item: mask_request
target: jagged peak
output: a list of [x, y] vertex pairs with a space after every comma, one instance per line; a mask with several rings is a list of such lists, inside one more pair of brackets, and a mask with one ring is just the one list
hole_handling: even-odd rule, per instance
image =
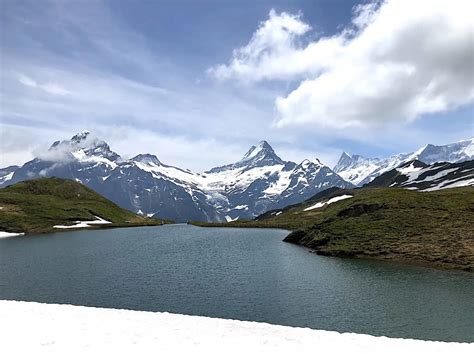
[[354, 159], [354, 155], [350, 155], [344, 151], [343, 151], [337, 163], [334, 167], [333, 170], [337, 172], [342, 170], [346, 168], [351, 165]]
[[263, 140], [258, 143], [258, 144], [251, 147], [247, 152], [242, 159], [243, 160], [248, 160], [253, 158], [260, 154], [262, 152], [266, 153], [275, 154], [274, 150], [268, 142], [264, 140]]
[[[112, 161], [120, 160], [120, 156], [111, 150], [108, 144], [104, 141], [92, 136], [91, 131], [85, 130], [74, 135], [70, 140], [56, 141], [50, 146], [49, 151], [52, 154], [57, 154], [69, 156], [72, 155], [77, 158], [83, 155], [91, 157], [91, 156], [107, 158]], [[50, 159], [47, 154], [43, 155], [43, 159]]]
[[322, 164], [318, 158], [315, 158], [311, 160], [307, 159], [305, 159], [298, 165], [304, 168], [308, 168], [310, 165], [314, 165], [318, 167], [321, 167], [325, 165], [323, 164]]
[[91, 139], [90, 131], [86, 130], [84, 130], [72, 136], [70, 140], [56, 141], [50, 146], [49, 150], [60, 147], [68, 146], [77, 147], [75, 146], [85, 147], [95, 145], [97, 145], [97, 143], [102, 143], [106, 144], [106, 143], [98, 140], [97, 138]]
[[86, 140], [90, 134], [91, 132], [87, 130], [83, 130], [75, 135], [71, 138], [71, 142], [78, 144], [79, 143]]
[[345, 151], [343, 151], [341, 155], [340, 160], [344, 158], [349, 158], [349, 160], [352, 156], [350, 154]]
[[235, 163], [217, 167], [205, 172], [208, 173], [215, 173], [228, 170], [240, 169], [241, 168], [248, 169], [256, 167], [272, 165], [281, 164], [287, 163], [281, 159], [274, 151], [268, 142], [262, 139], [257, 145], [253, 145], [247, 152], [242, 159]]

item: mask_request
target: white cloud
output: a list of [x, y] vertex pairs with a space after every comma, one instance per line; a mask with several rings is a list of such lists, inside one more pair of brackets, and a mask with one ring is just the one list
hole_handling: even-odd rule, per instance
[[38, 86], [37, 82], [32, 79], [26, 75], [20, 74], [18, 79], [20, 83], [26, 86], [32, 87], [36, 87]]
[[46, 151], [51, 144], [51, 132], [54, 132], [52, 136], [64, 136], [65, 132], [55, 130], [48, 127], [25, 127], [27, 126], [18, 127], [14, 125], [4, 124], [0, 121], [0, 167], [5, 167], [11, 165], [20, 165], [34, 158], [39, 151]]
[[334, 129], [375, 127], [387, 122], [409, 122], [425, 114], [447, 111], [474, 102], [474, 55], [472, 15], [472, 2], [467, 0], [429, 1], [388, 0], [356, 6], [351, 24], [334, 36], [321, 38], [306, 45], [301, 44], [311, 27], [303, 21], [300, 15], [270, 13], [269, 19], [260, 25], [248, 45], [236, 50], [230, 63], [210, 69], [210, 73], [220, 79], [237, 79], [244, 82], [255, 82], [265, 80], [300, 80], [299, 86], [287, 95], [278, 97], [275, 102], [277, 117], [275, 123], [276, 127], [283, 127], [303, 125]]
[[[209, 69], [208, 73], [219, 79], [229, 79], [235, 77], [247, 81], [256, 81], [278, 77], [282, 78], [291, 76], [301, 70], [295, 65], [286, 66], [288, 59], [288, 55], [294, 53], [297, 49], [297, 39], [308, 32], [312, 28], [307, 24], [301, 21], [300, 15], [294, 15], [286, 13], [277, 14], [273, 9], [269, 14], [269, 19], [261, 23], [259, 27], [247, 45], [233, 51], [233, 59], [229, 65], [220, 65]], [[309, 63], [299, 63], [306, 65]]]
[[56, 83], [48, 82], [41, 84], [36, 81], [30, 77], [23, 74], [19, 74], [18, 81], [22, 84], [26, 86], [39, 89], [47, 93], [54, 95], [58, 95], [62, 96], [71, 94], [71, 92], [60, 85]]

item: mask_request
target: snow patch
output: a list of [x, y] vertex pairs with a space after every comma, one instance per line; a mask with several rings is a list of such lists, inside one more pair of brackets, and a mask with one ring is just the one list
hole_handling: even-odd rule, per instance
[[239, 206], [236, 206], [232, 209], [248, 209], [248, 205], [237, 205]]
[[438, 190], [450, 188], [459, 187], [474, 186], [474, 178], [470, 178], [462, 177], [458, 179], [445, 181], [442, 183], [433, 187], [428, 188], [423, 190], [423, 192], [435, 191]]
[[287, 189], [291, 182], [291, 177], [294, 171], [292, 170], [288, 170], [290, 171], [282, 171], [278, 173], [278, 180], [276, 181], [271, 183], [268, 188], [263, 191], [263, 193], [270, 195], [278, 195], [280, 194]]
[[426, 177], [422, 180], [419, 181], [432, 181], [437, 180], [449, 174], [450, 173], [458, 170], [458, 168], [453, 168], [449, 169], [446, 169], [439, 172], [434, 175], [428, 176]]
[[76, 224], [72, 225], [56, 225], [52, 227], [55, 228], [62, 229], [79, 228], [85, 228], [90, 227], [94, 225], [98, 225], [109, 224], [113, 222], [108, 221], [97, 216], [93, 216], [97, 219], [96, 220], [88, 221], [76, 221]]
[[415, 167], [413, 161], [410, 165], [405, 167], [396, 169], [396, 170], [402, 174], [407, 174], [412, 172], [416, 172], [421, 170], [424, 168], [422, 167]]
[[10, 172], [12, 173], [9, 173], [1, 177], [0, 178], [0, 183], [5, 183], [7, 181], [11, 180], [14, 174], [14, 172]]
[[86, 163], [88, 164], [92, 163], [99, 164], [104, 164], [109, 166], [110, 168], [114, 169], [118, 166], [117, 165], [116, 163], [104, 157], [100, 156], [88, 156], [85, 152], [85, 151], [81, 149], [71, 152], [71, 153], [76, 159], [82, 163]]
[[2, 238], [6, 238], [18, 236], [24, 235], [24, 233], [13, 233], [2, 231], [0, 231], [0, 239]]
[[352, 195], [340, 195], [342, 196], [337, 196], [332, 198], [327, 201], [323, 202], [319, 202], [314, 205], [309, 207], [303, 210], [306, 211], [312, 210], [314, 209], [323, 207], [324, 205], [328, 205], [332, 203], [353, 197]]

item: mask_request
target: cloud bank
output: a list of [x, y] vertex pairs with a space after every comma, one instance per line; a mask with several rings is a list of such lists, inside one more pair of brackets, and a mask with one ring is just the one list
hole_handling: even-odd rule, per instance
[[297, 80], [298, 86], [285, 96], [277, 97], [275, 101], [277, 127], [308, 125], [335, 130], [357, 127], [363, 128], [380, 126], [385, 123], [410, 122], [423, 115], [451, 110], [474, 102], [474, 34], [471, 16], [473, 6], [469, 0], [429, 1], [388, 0], [383, 2], [373, 2], [355, 7], [352, 22], [337, 34], [308, 41], [311, 26], [303, 21], [301, 14], [277, 13], [272, 10], [267, 20], [261, 23], [247, 45], [234, 50], [232, 59], [225, 65], [219, 65], [208, 70], [211, 75], [220, 80], [236, 80], [246, 83]]

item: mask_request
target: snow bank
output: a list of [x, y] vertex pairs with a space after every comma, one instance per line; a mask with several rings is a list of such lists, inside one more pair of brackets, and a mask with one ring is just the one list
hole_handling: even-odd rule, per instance
[[2, 231], [0, 231], [0, 238], [5, 238], [17, 236], [24, 235], [24, 233], [13, 233]]
[[86, 228], [91, 226], [92, 225], [96, 225], [109, 224], [113, 222], [108, 221], [97, 216], [93, 216], [97, 219], [96, 220], [90, 221], [76, 221], [76, 224], [72, 225], [54, 225], [53, 228], [65, 229], [74, 228]]
[[473, 354], [474, 344], [450, 343], [380, 337], [359, 334], [334, 332], [273, 325], [268, 324], [173, 314], [97, 308], [65, 305], [43, 304], [30, 302], [0, 301], [0, 333], [2, 337], [1, 350], [7, 354], [107, 354], [111, 353], [126, 354], [312, 354], [387, 354], [413, 353], [426, 354]]
[[319, 202], [314, 205], [309, 207], [303, 210], [306, 211], [312, 210], [314, 209], [323, 207], [324, 205], [328, 205], [335, 202], [353, 197], [352, 195], [340, 195], [342, 196], [337, 196], [332, 198], [327, 201], [323, 202]]
[[234, 218], [234, 219], [228, 215], [226, 215], [225, 218], [227, 222], [232, 222], [238, 220], [239, 217]]

